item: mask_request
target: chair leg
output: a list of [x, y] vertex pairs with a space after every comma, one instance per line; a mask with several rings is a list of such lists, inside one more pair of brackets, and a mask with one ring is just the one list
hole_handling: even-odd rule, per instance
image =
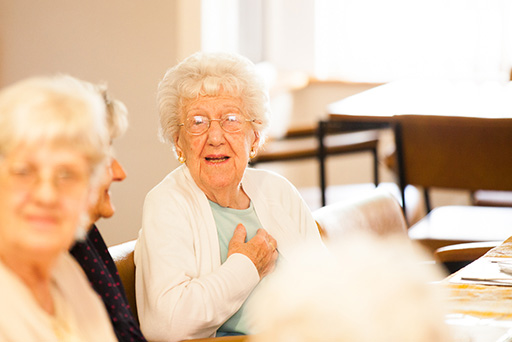
[[326, 205], [326, 178], [325, 161], [326, 155], [325, 151], [324, 140], [326, 125], [325, 121], [320, 121], [317, 128], [318, 150], [319, 171], [320, 175], [321, 203], [322, 207]]
[[378, 163], [379, 163], [377, 150], [376, 148], [372, 150], [374, 167], [373, 166], [374, 179], [374, 183], [376, 187], [379, 185], [379, 167]]
[[429, 192], [427, 188], [424, 188], [423, 190], [424, 194], [425, 204], [427, 213], [429, 213], [430, 212], [432, 208], [431, 209], [430, 197]]

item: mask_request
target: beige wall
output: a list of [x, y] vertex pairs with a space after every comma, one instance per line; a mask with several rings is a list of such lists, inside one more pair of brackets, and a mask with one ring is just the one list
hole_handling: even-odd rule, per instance
[[[99, 226], [108, 244], [113, 244], [135, 238], [140, 227], [142, 205], [145, 194], [171, 170], [178, 164], [168, 148], [157, 139], [157, 119], [155, 97], [157, 84], [167, 68], [199, 46], [197, 39], [185, 40], [184, 34], [177, 35], [179, 25], [186, 25], [176, 21], [178, 11], [186, 11], [196, 1], [184, 0], [91, 0], [83, 1], [61, 0], [0, 0], [0, 86], [4, 86], [23, 78], [34, 75], [62, 72], [94, 82], [106, 81], [113, 96], [124, 101], [129, 110], [130, 128], [126, 135], [115, 142], [116, 152], [129, 177], [123, 183], [113, 185], [113, 199], [118, 211], [112, 219], [99, 221]], [[188, 15], [186, 24], [190, 24], [199, 17], [195, 18]]]
[[[126, 135], [114, 143], [117, 154], [129, 177], [121, 184], [113, 184], [111, 193], [118, 212], [112, 219], [99, 221], [99, 226], [109, 246], [135, 238], [140, 227], [143, 200], [146, 193], [170, 171], [178, 165], [169, 147], [157, 140], [157, 118], [155, 98], [157, 84], [167, 68], [200, 48], [200, 0], [89, 0], [85, 1], [63, 0], [0, 0], [0, 87], [29, 76], [63, 72], [94, 82], [107, 81], [112, 95], [124, 101], [130, 112], [130, 128]], [[292, 95], [292, 122], [300, 124], [311, 123], [324, 114], [325, 104], [366, 89], [371, 85], [332, 84], [318, 83], [301, 90], [296, 90]], [[371, 181], [371, 158], [367, 155], [355, 155], [336, 158], [328, 163], [328, 184], [362, 183]], [[309, 187], [318, 185], [318, 166], [312, 160], [301, 163], [277, 163], [266, 166], [285, 175], [298, 187]], [[392, 177], [383, 169], [382, 180], [387, 181]]]

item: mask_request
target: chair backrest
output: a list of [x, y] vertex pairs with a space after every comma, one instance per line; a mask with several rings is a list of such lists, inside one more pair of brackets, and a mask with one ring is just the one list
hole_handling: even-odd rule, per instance
[[394, 125], [399, 173], [399, 184], [403, 195], [403, 189], [409, 184], [420, 186], [427, 189], [432, 187], [464, 189], [472, 191], [483, 189], [488, 190], [512, 190], [512, 119], [491, 119], [481, 118], [416, 115], [400, 115], [395, 117]]
[[385, 190], [376, 189], [376, 190], [352, 199], [333, 203], [314, 211], [313, 215], [320, 229], [323, 239], [328, 240], [333, 240], [344, 236], [345, 234], [360, 231], [372, 232], [378, 235], [397, 234], [407, 234], [407, 226], [403, 212], [398, 202], [394, 196]]
[[135, 295], [135, 275], [134, 252], [134, 248], [137, 240], [132, 240], [110, 247], [109, 246], [109, 251], [116, 265], [130, 306], [135, 318], [138, 322], [138, 318]]

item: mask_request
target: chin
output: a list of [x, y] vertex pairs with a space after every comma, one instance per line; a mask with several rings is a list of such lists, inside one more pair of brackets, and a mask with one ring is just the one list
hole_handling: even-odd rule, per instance
[[108, 219], [109, 218], [113, 216], [115, 212], [115, 209], [112, 207], [108, 207], [110, 208], [104, 208], [104, 209], [100, 211], [100, 218]]

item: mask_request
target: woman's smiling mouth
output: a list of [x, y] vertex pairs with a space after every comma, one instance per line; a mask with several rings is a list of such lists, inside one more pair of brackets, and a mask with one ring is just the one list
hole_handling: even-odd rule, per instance
[[204, 158], [207, 162], [216, 163], [221, 163], [228, 160], [231, 157], [225, 156], [208, 156]]

